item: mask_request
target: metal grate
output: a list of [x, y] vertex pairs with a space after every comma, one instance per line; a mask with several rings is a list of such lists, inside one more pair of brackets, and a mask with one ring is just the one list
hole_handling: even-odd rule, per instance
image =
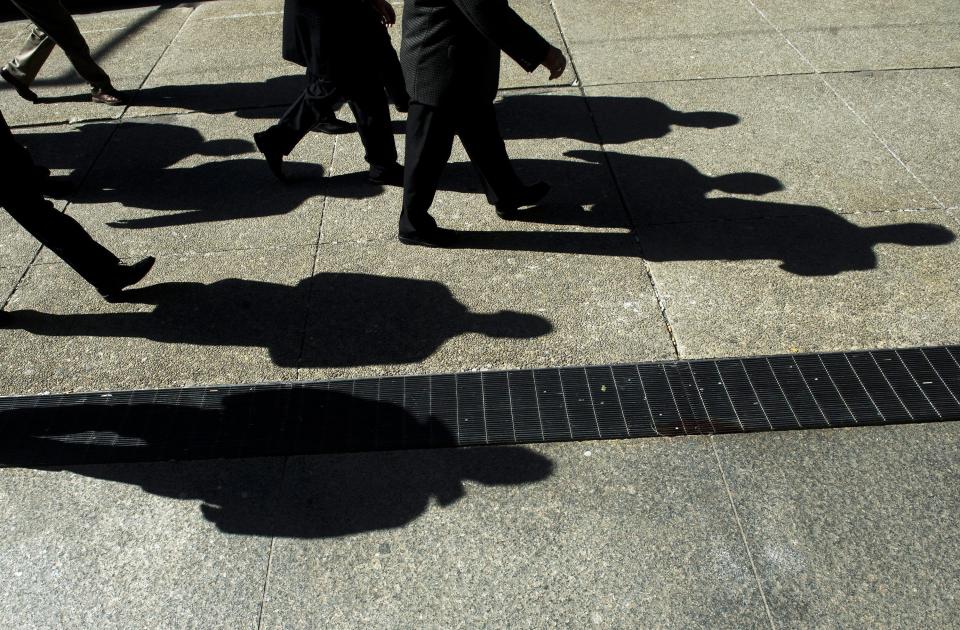
[[313, 382], [0, 398], [0, 465], [37, 466], [82, 463], [253, 456], [684, 435], [870, 425], [960, 419], [960, 346], [887, 350], [470, 373]]

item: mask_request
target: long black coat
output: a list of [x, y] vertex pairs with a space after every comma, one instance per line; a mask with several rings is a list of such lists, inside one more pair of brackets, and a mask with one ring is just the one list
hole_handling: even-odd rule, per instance
[[480, 100], [491, 102], [495, 97], [499, 82], [499, 66], [501, 49], [530, 73], [544, 60], [550, 44], [510, 8], [506, 0], [405, 0], [403, 18], [403, 34], [400, 57], [411, 100], [435, 107]]
[[306, 67], [310, 73], [331, 76], [342, 81], [357, 77], [357, 73], [369, 75], [377, 60], [377, 52], [384, 43], [389, 44], [389, 37], [371, 5], [364, 0], [284, 0], [282, 55], [284, 59]]

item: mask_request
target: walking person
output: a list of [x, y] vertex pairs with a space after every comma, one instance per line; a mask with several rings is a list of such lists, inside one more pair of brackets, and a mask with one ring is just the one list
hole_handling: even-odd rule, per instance
[[60, 0], [9, 0], [35, 25], [20, 53], [0, 69], [0, 76], [12, 86], [22, 98], [35, 103], [39, 98], [30, 88], [38, 73], [56, 45], [60, 46], [80, 76], [91, 85], [91, 101], [114, 106], [126, 104], [127, 98], [113, 87], [109, 76], [93, 59], [88, 45], [72, 17]]
[[550, 79], [559, 78], [567, 62], [561, 51], [551, 45], [509, 7], [507, 0], [405, 0], [400, 58], [411, 100], [407, 122], [403, 206], [399, 221], [398, 239], [407, 245], [442, 246], [451, 242], [455, 233], [439, 228], [429, 212], [442, 170], [450, 156], [454, 135], [458, 136], [481, 179], [489, 201], [503, 219], [514, 219], [519, 208], [535, 204], [548, 192], [549, 186], [542, 182], [528, 186], [522, 184], [510, 164], [492, 105], [498, 89], [500, 54], [502, 50], [529, 73], [542, 65], [550, 71]]
[[322, 121], [328, 120], [333, 106], [346, 99], [356, 119], [358, 131], [365, 150], [365, 159], [370, 166], [368, 177], [372, 183], [398, 185], [402, 184], [402, 167], [398, 164], [384, 83], [381, 71], [385, 26], [395, 23], [396, 15], [387, 0], [285, 0], [283, 23], [283, 58], [306, 67], [309, 84], [274, 126], [254, 135], [255, 144], [264, 155], [270, 170], [283, 181], [282, 161], [308, 132]]
[[50, 249], [109, 300], [115, 299], [124, 288], [138, 282], [149, 272], [155, 261], [151, 256], [131, 265], [122, 264], [116, 256], [97, 242], [71, 217], [57, 210], [42, 194], [44, 169], [35, 166], [28, 152], [16, 140], [0, 112], [0, 155], [8, 177], [0, 187], [0, 203], [10, 216], [45, 246]]

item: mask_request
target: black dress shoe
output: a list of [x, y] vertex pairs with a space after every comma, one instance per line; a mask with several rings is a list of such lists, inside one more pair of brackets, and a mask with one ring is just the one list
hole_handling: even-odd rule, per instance
[[514, 197], [497, 203], [496, 208], [497, 215], [502, 219], [507, 220], [514, 220], [519, 218], [518, 208], [535, 205], [546, 196], [550, 189], [550, 185], [544, 182], [539, 182], [528, 186], [522, 187]]
[[332, 135], [336, 135], [354, 132], [357, 128], [355, 124], [339, 119], [334, 116], [330, 118], [322, 120], [313, 127], [313, 131]]
[[442, 228], [436, 226], [436, 228], [421, 230], [398, 234], [398, 239], [402, 244], [410, 245], [441, 248], [452, 245], [456, 239], [456, 232]]
[[279, 149], [272, 145], [266, 132], [256, 132], [253, 137], [258, 150], [263, 154], [269, 168], [274, 175], [281, 181], [285, 181], [285, 177], [282, 170], [283, 154]]
[[118, 299], [124, 288], [135, 284], [144, 278], [154, 265], [155, 259], [152, 255], [145, 258], [131, 265], [120, 264], [114, 272], [114, 276], [108, 283], [96, 287], [99, 293], [108, 301], [114, 301]]
[[395, 163], [385, 167], [372, 167], [368, 174], [368, 179], [371, 183], [379, 185], [403, 186], [404, 168], [399, 164]]
[[119, 106], [126, 105], [128, 101], [127, 97], [122, 93], [112, 87], [106, 88], [94, 88], [91, 93], [91, 101], [112, 106]]
[[20, 81], [5, 69], [0, 69], [0, 76], [10, 84], [15, 89], [19, 96], [28, 101], [36, 103], [38, 99], [37, 94], [31, 90], [28, 86]]

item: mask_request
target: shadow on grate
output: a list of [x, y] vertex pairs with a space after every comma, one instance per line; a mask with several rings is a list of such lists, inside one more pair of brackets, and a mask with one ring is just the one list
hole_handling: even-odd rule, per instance
[[0, 465], [29, 466], [264, 456], [642, 437], [713, 434], [954, 420], [960, 420], [960, 347], [933, 347], [870, 351], [433, 375], [333, 381], [0, 398]]

